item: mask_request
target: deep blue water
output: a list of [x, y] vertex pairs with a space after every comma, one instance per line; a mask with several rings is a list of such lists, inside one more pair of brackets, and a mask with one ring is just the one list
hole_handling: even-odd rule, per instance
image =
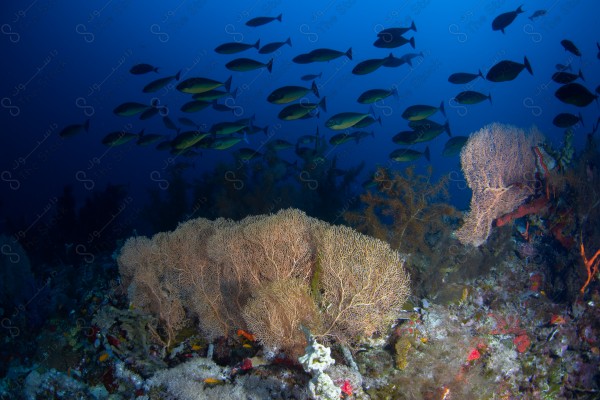
[[[131, 143], [109, 149], [100, 142], [108, 132], [123, 130], [170, 134], [158, 116], [145, 121], [113, 115], [113, 108], [126, 101], [149, 103], [152, 98], [169, 108], [171, 118], [186, 116], [203, 125], [255, 116], [256, 125], [269, 127], [270, 136], [259, 133], [238, 145], [261, 149], [269, 137], [294, 141], [303, 134], [314, 134], [317, 127], [327, 139], [335, 133], [324, 126], [332, 114], [345, 111], [368, 112], [368, 106], [357, 103], [356, 98], [367, 89], [398, 87], [399, 101], [391, 97], [373, 107], [384, 123], [367, 128], [374, 131], [375, 137], [329, 149], [326, 157], [337, 155], [340, 168], [348, 168], [363, 160], [367, 163], [355, 190], [378, 164], [400, 170], [413, 163], [423, 172], [427, 162], [422, 158], [409, 164], [392, 162], [387, 155], [397, 146], [390, 141], [393, 135], [408, 128], [400, 113], [409, 105], [444, 103], [453, 135], [468, 135], [494, 120], [527, 128], [535, 123], [557, 148], [565, 132], [551, 123], [558, 112], [581, 113], [585, 126], [575, 128], [575, 145], [580, 150], [600, 110], [595, 101], [583, 109], [560, 102], [553, 94], [559, 85], [550, 80], [557, 63], [571, 64], [574, 72], [582, 69], [586, 86], [592, 93], [600, 82], [597, 42], [600, 38], [596, 5], [582, 1], [529, 1], [504, 34], [490, 29], [494, 16], [516, 9], [522, 1], [304, 1], [300, 2], [262, 1], [219, 2], [196, 0], [170, 1], [110, 1], [67, 2], [30, 0], [3, 4], [0, 11], [2, 68], [0, 122], [1, 216], [21, 219], [34, 224], [68, 184], [72, 185], [79, 201], [109, 183], [126, 185], [133, 204], [145, 205], [148, 189], [161, 188], [167, 178], [165, 167], [173, 163], [173, 156], [150, 147], [142, 148]], [[153, 94], [142, 93], [142, 88], [152, 80], [180, 72], [183, 79], [199, 75], [222, 82], [232, 75], [232, 88], [239, 88], [236, 99], [228, 101], [236, 115], [207, 109], [187, 116], [178, 109], [189, 97], [171, 87]], [[285, 85], [309, 85], [298, 78], [308, 73], [323, 73], [317, 81], [322, 96], [326, 96], [328, 110], [316, 118], [298, 121], [281, 121], [276, 117], [282, 106], [268, 103], [265, 98], [272, 90]], [[484, 72], [501, 59], [522, 62], [525, 55], [531, 61], [533, 76], [524, 71], [513, 81], [498, 83], [477, 79], [468, 88], [493, 96], [493, 102], [462, 106], [450, 100], [465, 87], [447, 82], [453, 72]], [[440, 153], [448, 137], [444, 134], [428, 143], [413, 146], [422, 152], [428, 144], [436, 177], [452, 173], [453, 201], [463, 209], [468, 204], [469, 194], [462, 186], [458, 156], [445, 158]], [[382, 68], [368, 75], [352, 75], [351, 70], [361, 60], [385, 57], [391, 51], [396, 57], [413, 51], [424, 55], [413, 60], [413, 67]], [[292, 42], [271, 55], [260, 55], [254, 48], [235, 55], [215, 54], [214, 47], [227, 42], [284, 41], [289, 37]], [[373, 47], [378, 32], [387, 27], [407, 27], [414, 20], [418, 32], [409, 31], [404, 37], [415, 37], [416, 49], [407, 45], [390, 50]], [[230, 150], [203, 150], [201, 156], [183, 160], [194, 165], [184, 173], [190, 181], [220, 161], [233, 162]], [[343, 57], [329, 62], [300, 65], [290, 61], [297, 55], [319, 47], [344, 51], [352, 47], [353, 61]], [[248, 57], [264, 62], [274, 58], [272, 74], [263, 69], [247, 72], [231, 72], [224, 65], [235, 57]], [[65, 126], [90, 120], [89, 132], [66, 138], [57, 135]], [[283, 15], [281, 20], [258, 27], [244, 26], [251, 17]], [[128, 69], [142, 62], [159, 67], [159, 72], [133, 76]], [[565, 51], [560, 40], [571, 39], [583, 53], [581, 59]], [[279, 154], [291, 163], [298, 158], [291, 148]], [[528, 17], [540, 8], [548, 13], [532, 21]], [[438, 113], [432, 118], [441, 123], [445, 119]]]

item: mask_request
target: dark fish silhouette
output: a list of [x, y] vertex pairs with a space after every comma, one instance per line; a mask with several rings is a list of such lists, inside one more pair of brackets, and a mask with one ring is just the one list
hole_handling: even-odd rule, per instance
[[388, 28], [384, 29], [377, 33], [377, 36], [380, 37], [384, 35], [390, 34], [396, 36], [400, 36], [409, 31], [410, 30], [417, 31], [416, 25], [415, 24], [413, 20], [410, 27], [398, 27]]
[[266, 68], [270, 72], [272, 71], [273, 59], [269, 60], [266, 64], [258, 61], [247, 58], [238, 58], [228, 62], [225, 66], [226, 68], [233, 71], [244, 72], [255, 70], [261, 68]]
[[237, 42], [233, 42], [225, 43], [220, 45], [215, 48], [215, 52], [222, 54], [233, 54], [241, 52], [251, 48], [255, 48], [258, 49], [260, 45], [260, 38], [256, 43], [252, 44], [241, 43]]
[[566, 65], [560, 64], [556, 64], [555, 67], [558, 71], [563, 71], [572, 70], [571, 64], [570, 63]]
[[563, 84], [571, 83], [572, 82], [579, 78], [583, 80], [586, 80], [585, 79], [580, 69], [578, 74], [569, 73], [564, 71], [556, 72], [552, 75], [552, 80], [553, 80], [558, 83]]
[[199, 100], [195, 100], [187, 102], [180, 107], [181, 111], [188, 113], [192, 113], [200, 111], [212, 105], [212, 102], [205, 101]]
[[559, 113], [553, 120], [553, 124], [560, 128], [568, 128], [580, 122], [581, 122], [583, 126], [583, 121], [580, 113], [576, 115], [569, 113]]
[[448, 157], [453, 156], [459, 154], [462, 149], [466, 143], [469, 137], [465, 136], [456, 136], [451, 138], [446, 142], [442, 151], [442, 155]]
[[393, 95], [395, 99], [398, 100], [398, 92], [396, 87], [392, 87], [390, 90], [384, 89], [371, 89], [364, 92], [358, 97], [357, 101], [362, 104], [370, 104], [375, 102], [386, 98]]
[[478, 77], [484, 77], [480, 69], [477, 74], [460, 72], [452, 74], [449, 76], [448, 80], [450, 83], [459, 84], [464, 84], [468, 83], [472, 81]]
[[575, 45], [573, 42], [567, 39], [563, 39], [565, 40], [561, 40], [561, 44], [564, 48], [566, 50], [579, 57], [583, 56], [582, 55], [580, 51]]
[[533, 21], [534, 19], [539, 17], [544, 16], [548, 13], [546, 12], [548, 11], [541, 9], [536, 11], [528, 18]]
[[142, 120], [146, 120], [160, 113], [160, 108], [158, 107], [150, 107], [148, 108], [140, 114], [139, 119]]
[[492, 103], [491, 93], [487, 96], [479, 92], [467, 90], [459, 93], [454, 98], [458, 104], [463, 104], [468, 105], [475, 104], [479, 103], [487, 99]]
[[345, 52], [324, 48], [320, 48], [311, 51], [308, 53], [301, 54], [293, 58], [293, 62], [300, 64], [306, 64], [316, 62], [323, 62], [330, 61], [337, 58], [344, 56], [348, 57], [348, 59], [352, 60], [352, 48], [350, 48]]
[[108, 133], [102, 140], [102, 144], [112, 147], [121, 145], [139, 137], [142, 132], [138, 134], [129, 133], [124, 131], [119, 131], [115, 132]]
[[555, 96], [560, 100], [565, 103], [574, 105], [580, 107], [584, 107], [588, 105], [593, 101], [598, 99], [598, 95], [595, 95], [583, 86], [577, 83], [570, 83], [560, 87], [555, 93]]
[[409, 127], [420, 134], [419, 141], [427, 141], [432, 140], [441, 134], [441, 133], [446, 132], [450, 138], [452, 136], [448, 120], [443, 125], [431, 120], [427, 119], [422, 120], [412, 121], [409, 122]]
[[308, 74], [301, 77], [300, 79], [304, 81], [311, 81], [315, 79], [323, 77], [322, 76], [322, 72], [318, 74]]
[[490, 69], [486, 75], [486, 79], [493, 82], [501, 82], [514, 80], [519, 74], [523, 69], [527, 69], [532, 76], [533, 74], [532, 68], [527, 58], [528, 57], [524, 57], [524, 62], [523, 64], [508, 60], [504, 60], [499, 62]]
[[176, 75], [162, 78], [160, 78], [152, 82], [151, 82], [144, 87], [142, 91], [145, 93], [153, 93], [158, 91], [162, 89], [166, 86], [172, 81], [174, 80], [178, 81], [180, 77], [181, 71], [179, 71]]
[[223, 82], [219, 82], [208, 78], [198, 77], [192, 77], [194, 78], [189, 78], [178, 84], [176, 88], [180, 91], [184, 93], [196, 94], [206, 92], [213, 89], [223, 86], [227, 92], [229, 91], [231, 83], [232, 77], [230, 77], [227, 81]]
[[415, 42], [414, 37], [407, 39], [402, 36], [391, 33], [381, 34], [380, 32], [378, 39], [372, 44], [376, 47], [381, 48], [395, 48], [399, 47], [408, 43], [415, 49]]
[[507, 27], [514, 21], [518, 14], [523, 13], [522, 6], [520, 6], [514, 11], [508, 12], [498, 15], [492, 22], [492, 29], [495, 31], [500, 30], [503, 34], [505, 29]]
[[274, 104], [286, 104], [299, 99], [311, 91], [314, 93], [317, 98], [320, 98], [318, 87], [314, 81], [313, 82], [310, 88], [303, 87], [299, 86], [286, 86], [276, 89], [267, 96], [267, 101]]
[[430, 162], [430, 154], [429, 147], [426, 147], [425, 152], [420, 152], [415, 150], [403, 148], [397, 149], [391, 152], [389, 156], [392, 159], [399, 162], [407, 162], [416, 160], [423, 156]]
[[88, 119], [82, 124], [74, 124], [67, 126], [63, 129], [61, 131], [59, 134], [60, 137], [70, 137], [78, 134], [84, 132], [88, 132], [89, 130], [89, 126], [90, 120]]
[[290, 36], [286, 41], [280, 42], [275, 42], [269, 43], [260, 48], [259, 53], [262, 54], [268, 54], [272, 53], [276, 51], [283, 46], [287, 44], [291, 47], [292, 45]]
[[245, 25], [252, 27], [256, 27], [261, 26], [273, 21], [278, 20], [280, 23], [282, 20], [282, 14], [280, 14], [276, 17], [258, 17], [251, 19], [245, 23], [247, 24]]
[[158, 72], [159, 67], [155, 67], [149, 64], [137, 64], [132, 67], [129, 72], [136, 75], [145, 74], [149, 72]]
[[359, 75], [363, 75], [371, 73], [375, 71], [385, 63], [387, 58], [381, 59], [369, 59], [361, 62], [356, 65], [352, 70], [352, 74]]
[[136, 102], [126, 102], [116, 107], [113, 111], [116, 115], [123, 116], [132, 116], [143, 112], [151, 106]]
[[445, 117], [444, 101], [441, 101], [439, 108], [434, 106], [428, 105], [412, 105], [406, 108], [403, 112], [401, 116], [405, 119], [411, 121], [415, 121], [424, 120], [438, 111], [440, 111]]

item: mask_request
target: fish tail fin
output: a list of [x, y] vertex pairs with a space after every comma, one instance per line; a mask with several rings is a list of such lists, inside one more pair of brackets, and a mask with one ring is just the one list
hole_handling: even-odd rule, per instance
[[275, 18], [280, 22], [282, 21], [282, 13], [281, 13]]
[[444, 101], [442, 100], [439, 107], [440, 112], [444, 115], [445, 118], [446, 116], [444, 105]]
[[528, 18], [532, 21], [533, 21], [533, 17], [531, 16], [529, 17]]
[[155, 73], [159, 73], [159, 67], [155, 67], [154, 69], [153, 67], [153, 70]]
[[482, 73], [481, 69], [479, 69], [478, 72], [478, 76], [480, 76], [480, 77], [485, 79], [483, 74]]
[[408, 64], [408, 65], [412, 67], [412, 61], [409, 57], [406, 61]]
[[582, 73], [581, 69], [579, 69], [578, 77], [579, 76], [584, 82], [585, 80], [585, 79]]
[[369, 114], [374, 120], [375, 118], [375, 113], [373, 105], [371, 105], [369, 109], [368, 115]]
[[272, 72], [273, 60], [274, 59], [270, 59], [266, 66], [266, 67], [270, 74]]
[[315, 81], [313, 81], [311, 87], [311, 89], [318, 99], [319, 97], [320, 99], [320, 95], [318, 90], [318, 86]]
[[223, 85], [226, 91], [227, 92], [231, 91], [230, 90], [232, 79], [232, 74], [224, 83]]
[[323, 77], [322, 76], [322, 72], [321, 72], [316, 76], [319, 78]]
[[450, 138], [451, 136], [452, 138], [451, 129], [450, 131], [449, 121], [446, 121], [446, 123], [444, 125], [445, 130]]
[[174, 77], [176, 81], [179, 81], [181, 74], [181, 70], [179, 70], [177, 74]]
[[399, 95], [398, 91], [397, 86], [394, 85], [394, 86], [391, 91], [391, 93], [396, 100], [399, 100]]
[[374, 130], [370, 132], [371, 137], [373, 137], [374, 139], [375, 134]]
[[258, 39], [254, 45], [253, 47], [257, 49], [259, 49], [260, 45], [260, 39]]
[[525, 55], [524, 59], [524, 63], [525, 67], [532, 76], [533, 74], [532, 68], [531, 66], [529, 62], [529, 61]]
[[289, 38], [284, 42], [287, 44], [291, 47], [292, 47], [291, 37], [287, 37]]
[[522, 10], [522, 6], [524, 5], [520, 5], [516, 10], [515, 12], [518, 14], [525, 12]]
[[265, 135], [268, 135], [268, 130], [269, 126], [267, 125], [262, 129]]
[[428, 162], [431, 162], [430, 155], [430, 151], [429, 146], [427, 146], [424, 152], [424, 155]]
[[323, 111], [327, 112], [326, 99], [325, 95], [320, 101], [318, 104], [318, 108], [319, 106]]
[[493, 105], [492, 101], [492, 97], [490, 92], [488, 95], [488, 99], [491, 105], [492, 103]]
[[234, 99], [236, 98], [238, 91], [239, 88], [237, 86], [236, 89], [232, 92], [230, 92], [231, 97]]
[[243, 137], [244, 142], [247, 144], [249, 144], [248, 135], [247, 137], [247, 132], [248, 131], [244, 130]]
[[582, 126], [585, 126], [582, 118], [581, 112], [578, 113], [579, 118], [579, 122], [580, 121]]
[[410, 29], [411, 29], [416, 32], [417, 32], [417, 30], [414, 20], [413, 20], [411, 24]]
[[415, 48], [415, 43], [414, 36], [410, 38], [409, 41], [409, 42], [413, 49]]
[[88, 132], [89, 130], [90, 119], [87, 119], [84, 124], [83, 127], [85, 132]]
[[350, 47], [345, 54], [351, 61], [353, 56], [352, 53], [352, 48]]
[[379, 125], [382, 126], [382, 120], [380, 115], [376, 120], [377, 122], [378, 120]]

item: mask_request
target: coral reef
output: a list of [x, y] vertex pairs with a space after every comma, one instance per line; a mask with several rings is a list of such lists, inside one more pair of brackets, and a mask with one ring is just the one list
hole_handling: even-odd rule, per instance
[[[133, 305], [155, 316], [160, 322], [153, 336], [167, 348], [173, 346], [177, 332], [195, 320], [208, 339], [229, 335], [239, 329], [251, 329], [254, 335], [265, 344], [295, 355], [307, 344], [298, 327], [302, 325], [309, 327], [316, 337], [353, 345], [361, 338], [386, 331], [409, 294], [409, 278], [403, 268], [403, 259], [384, 242], [360, 234], [347, 227], [330, 226], [297, 210], [289, 209], [270, 216], [252, 216], [238, 222], [222, 219], [211, 221], [201, 218], [183, 223], [174, 232], [157, 234], [153, 238], [133, 237], [125, 243], [118, 257], [119, 268]], [[314, 279], [318, 264], [318, 281]]]
[[493, 221], [497, 218], [514, 210], [530, 196], [536, 193], [537, 181], [535, 177], [536, 169], [536, 159], [531, 149], [543, 140], [541, 133], [535, 127], [527, 134], [522, 130], [513, 126], [496, 123], [486, 126], [471, 136], [461, 151], [461, 166], [469, 187], [473, 190], [469, 213], [465, 217], [463, 225], [455, 232], [457, 238], [464, 244], [479, 246], [485, 243], [490, 234]]

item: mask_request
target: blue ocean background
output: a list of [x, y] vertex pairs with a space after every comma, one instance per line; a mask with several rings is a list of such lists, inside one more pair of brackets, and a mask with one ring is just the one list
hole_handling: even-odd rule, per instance
[[[409, 126], [400, 113], [412, 104], [438, 105], [444, 101], [452, 135], [468, 135], [494, 120], [526, 128], [535, 124], [556, 148], [562, 143], [564, 130], [551, 124], [558, 112], [581, 112], [585, 126], [575, 126], [575, 148], [581, 149], [599, 112], [596, 102], [583, 109], [562, 103], [553, 95], [559, 85], [550, 80], [557, 64], [571, 64], [575, 74], [581, 68], [590, 91], [600, 82], [596, 43], [597, 21], [594, 5], [583, 1], [528, 2], [504, 34], [491, 29], [491, 20], [500, 13], [515, 10], [522, 2], [500, 1], [416, 1], [386, 2], [344, 1], [283, 3], [279, 1], [222, 3], [206, 1], [159, 2], [101, 1], [63, 4], [54, 0], [3, 4], [1, 41], [3, 62], [1, 125], [2, 215], [33, 221], [53, 197], [58, 196], [65, 185], [72, 185], [79, 200], [109, 184], [125, 184], [135, 204], [143, 205], [149, 188], [165, 187], [166, 166], [178, 161], [169, 153], [136, 146], [134, 142], [110, 149], [100, 142], [108, 132], [123, 130], [170, 134], [158, 116], [146, 121], [116, 116], [111, 110], [125, 101], [149, 102], [154, 98], [168, 107], [171, 118], [186, 116], [209, 128], [213, 123], [255, 115], [256, 125], [269, 127], [270, 135], [251, 135], [247, 147], [261, 149], [270, 137], [294, 142], [301, 135], [314, 134], [317, 126], [326, 139], [336, 133], [323, 126], [328, 117], [342, 111], [368, 112], [370, 108], [355, 101], [366, 89], [398, 87], [399, 99], [389, 98], [374, 104], [375, 115], [382, 117], [382, 125], [371, 125], [374, 137], [328, 149], [327, 157], [337, 156], [338, 168], [348, 168], [363, 160], [367, 162], [355, 191], [378, 165], [402, 170], [407, 164], [390, 161], [388, 155], [396, 146], [390, 137]], [[197, 76], [223, 81], [232, 76], [232, 89], [238, 88], [237, 98], [228, 100], [236, 115], [207, 109], [187, 116], [178, 109], [189, 97], [170, 87], [153, 94], [142, 93], [142, 88], [152, 80], [180, 72], [182, 79]], [[326, 96], [328, 109], [317, 118], [284, 122], [276, 117], [281, 107], [265, 100], [270, 91], [285, 85], [310, 85], [298, 78], [308, 73], [323, 73], [317, 81], [322, 96]], [[484, 72], [501, 59], [522, 62], [525, 55], [531, 61], [533, 77], [524, 70], [514, 81], [499, 83], [478, 79], [467, 88], [491, 95], [494, 101], [465, 107], [450, 100], [467, 86], [448, 83], [448, 76], [455, 72]], [[441, 157], [441, 152], [448, 137], [444, 134], [431, 142], [413, 146], [421, 152], [429, 145], [435, 177], [451, 174], [452, 201], [464, 210], [470, 195], [464, 188], [458, 157]], [[409, 26], [414, 20], [418, 32], [409, 31], [405, 36], [415, 38], [416, 48], [379, 49], [372, 46], [378, 31], [391, 26]], [[368, 75], [352, 75], [351, 70], [361, 60], [386, 57], [390, 51], [397, 57], [409, 52], [424, 53], [409, 66], [382, 68]], [[289, 39], [293, 43], [270, 55], [257, 54], [256, 48], [234, 55], [215, 54], [214, 47], [226, 42], [265, 43]], [[230, 150], [204, 150], [200, 156], [184, 160], [194, 165], [184, 173], [188, 180], [212, 170], [218, 161], [234, 162]], [[297, 55], [319, 47], [344, 51], [352, 47], [353, 61], [343, 57], [326, 63], [296, 64], [290, 60]], [[274, 58], [272, 74], [263, 69], [247, 72], [231, 72], [223, 65], [237, 57], [248, 57], [264, 62]], [[90, 131], [67, 139], [57, 136], [65, 126], [90, 119]], [[243, 24], [252, 17], [283, 15], [282, 20], [253, 28]], [[159, 66], [159, 72], [135, 76], [128, 70], [138, 62]], [[559, 42], [566, 38], [574, 42], [584, 55], [579, 58], [565, 51]], [[291, 163], [298, 158], [291, 148], [279, 153]], [[537, 9], [547, 9], [547, 14], [534, 20], [527, 19]], [[428, 164], [423, 157], [414, 162], [421, 171]], [[439, 112], [433, 119], [444, 122]]]

